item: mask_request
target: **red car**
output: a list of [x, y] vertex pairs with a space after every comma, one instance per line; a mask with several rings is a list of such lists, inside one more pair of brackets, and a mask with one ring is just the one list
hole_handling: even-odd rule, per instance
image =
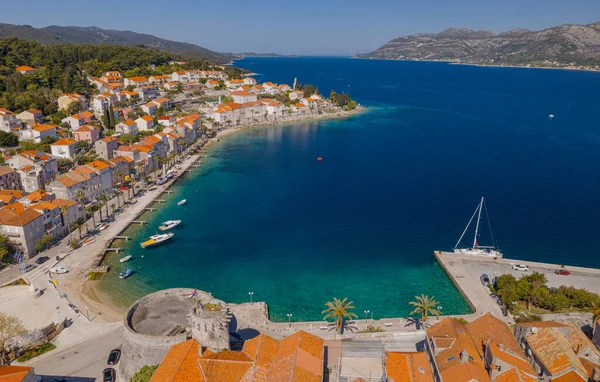
[[122, 185], [120, 186], [120, 190], [126, 191], [127, 189], [128, 191], [128, 186]]
[[555, 274], [562, 275], [570, 275], [570, 271], [565, 269], [557, 269], [556, 271], [555, 269]]

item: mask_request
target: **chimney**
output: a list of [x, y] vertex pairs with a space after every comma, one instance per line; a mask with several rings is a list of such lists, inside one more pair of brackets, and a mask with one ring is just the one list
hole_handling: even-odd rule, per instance
[[498, 348], [502, 351], [505, 351], [505, 347], [504, 344], [498, 344]]
[[467, 351], [465, 350], [463, 350], [460, 355], [460, 362], [463, 363], [467, 363], [468, 361], [469, 355]]

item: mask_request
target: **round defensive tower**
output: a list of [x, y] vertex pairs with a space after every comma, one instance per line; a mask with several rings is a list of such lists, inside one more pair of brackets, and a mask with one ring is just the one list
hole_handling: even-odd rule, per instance
[[230, 348], [229, 323], [231, 316], [224, 302], [215, 299], [208, 293], [188, 288], [174, 288], [156, 292], [143, 297], [130, 306], [124, 319], [124, 336], [122, 348], [122, 354], [119, 369], [121, 378], [127, 382], [143, 365], [158, 365], [164, 357], [172, 345], [194, 338], [198, 340], [202, 347], [217, 351]]

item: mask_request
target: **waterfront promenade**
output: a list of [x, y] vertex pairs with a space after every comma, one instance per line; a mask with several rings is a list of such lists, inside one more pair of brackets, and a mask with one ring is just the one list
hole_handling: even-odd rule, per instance
[[[560, 265], [502, 258], [490, 258], [455, 254], [451, 252], [435, 251], [434, 256], [469, 303], [474, 311], [471, 315], [461, 316], [469, 321], [489, 312], [498, 317], [502, 317], [506, 322], [513, 323], [512, 316], [504, 317], [500, 307], [492, 297], [488, 288], [483, 286], [479, 278], [484, 273], [492, 277], [498, 277], [504, 274], [512, 274], [517, 278], [529, 273], [536, 272], [543, 273], [548, 280], [548, 287], [558, 287], [564, 285], [587, 289], [591, 292], [600, 293], [600, 269], [588, 268], [564, 265]], [[512, 269], [512, 264], [521, 264], [529, 266], [529, 272], [516, 271]], [[567, 269], [572, 273], [568, 276], [555, 274], [555, 269]]]

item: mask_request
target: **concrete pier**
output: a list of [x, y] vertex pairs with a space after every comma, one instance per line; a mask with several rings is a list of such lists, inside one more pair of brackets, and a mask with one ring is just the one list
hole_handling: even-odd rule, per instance
[[[483, 273], [493, 277], [498, 277], [504, 274], [513, 274], [517, 279], [525, 274], [536, 272], [545, 274], [549, 287], [558, 287], [563, 285], [586, 289], [591, 292], [600, 293], [600, 269], [578, 267], [500, 258], [460, 255], [450, 252], [435, 251], [434, 256], [456, 286], [466, 299], [474, 311], [473, 317], [465, 317], [468, 321], [490, 311], [496, 317], [503, 317], [500, 307], [491, 296], [489, 290], [481, 283], [480, 278]], [[512, 264], [522, 264], [530, 267], [528, 272], [512, 270]], [[570, 271], [570, 275], [559, 275], [554, 272], [558, 269], [566, 269]], [[512, 322], [511, 317], [505, 317], [506, 322]]]

